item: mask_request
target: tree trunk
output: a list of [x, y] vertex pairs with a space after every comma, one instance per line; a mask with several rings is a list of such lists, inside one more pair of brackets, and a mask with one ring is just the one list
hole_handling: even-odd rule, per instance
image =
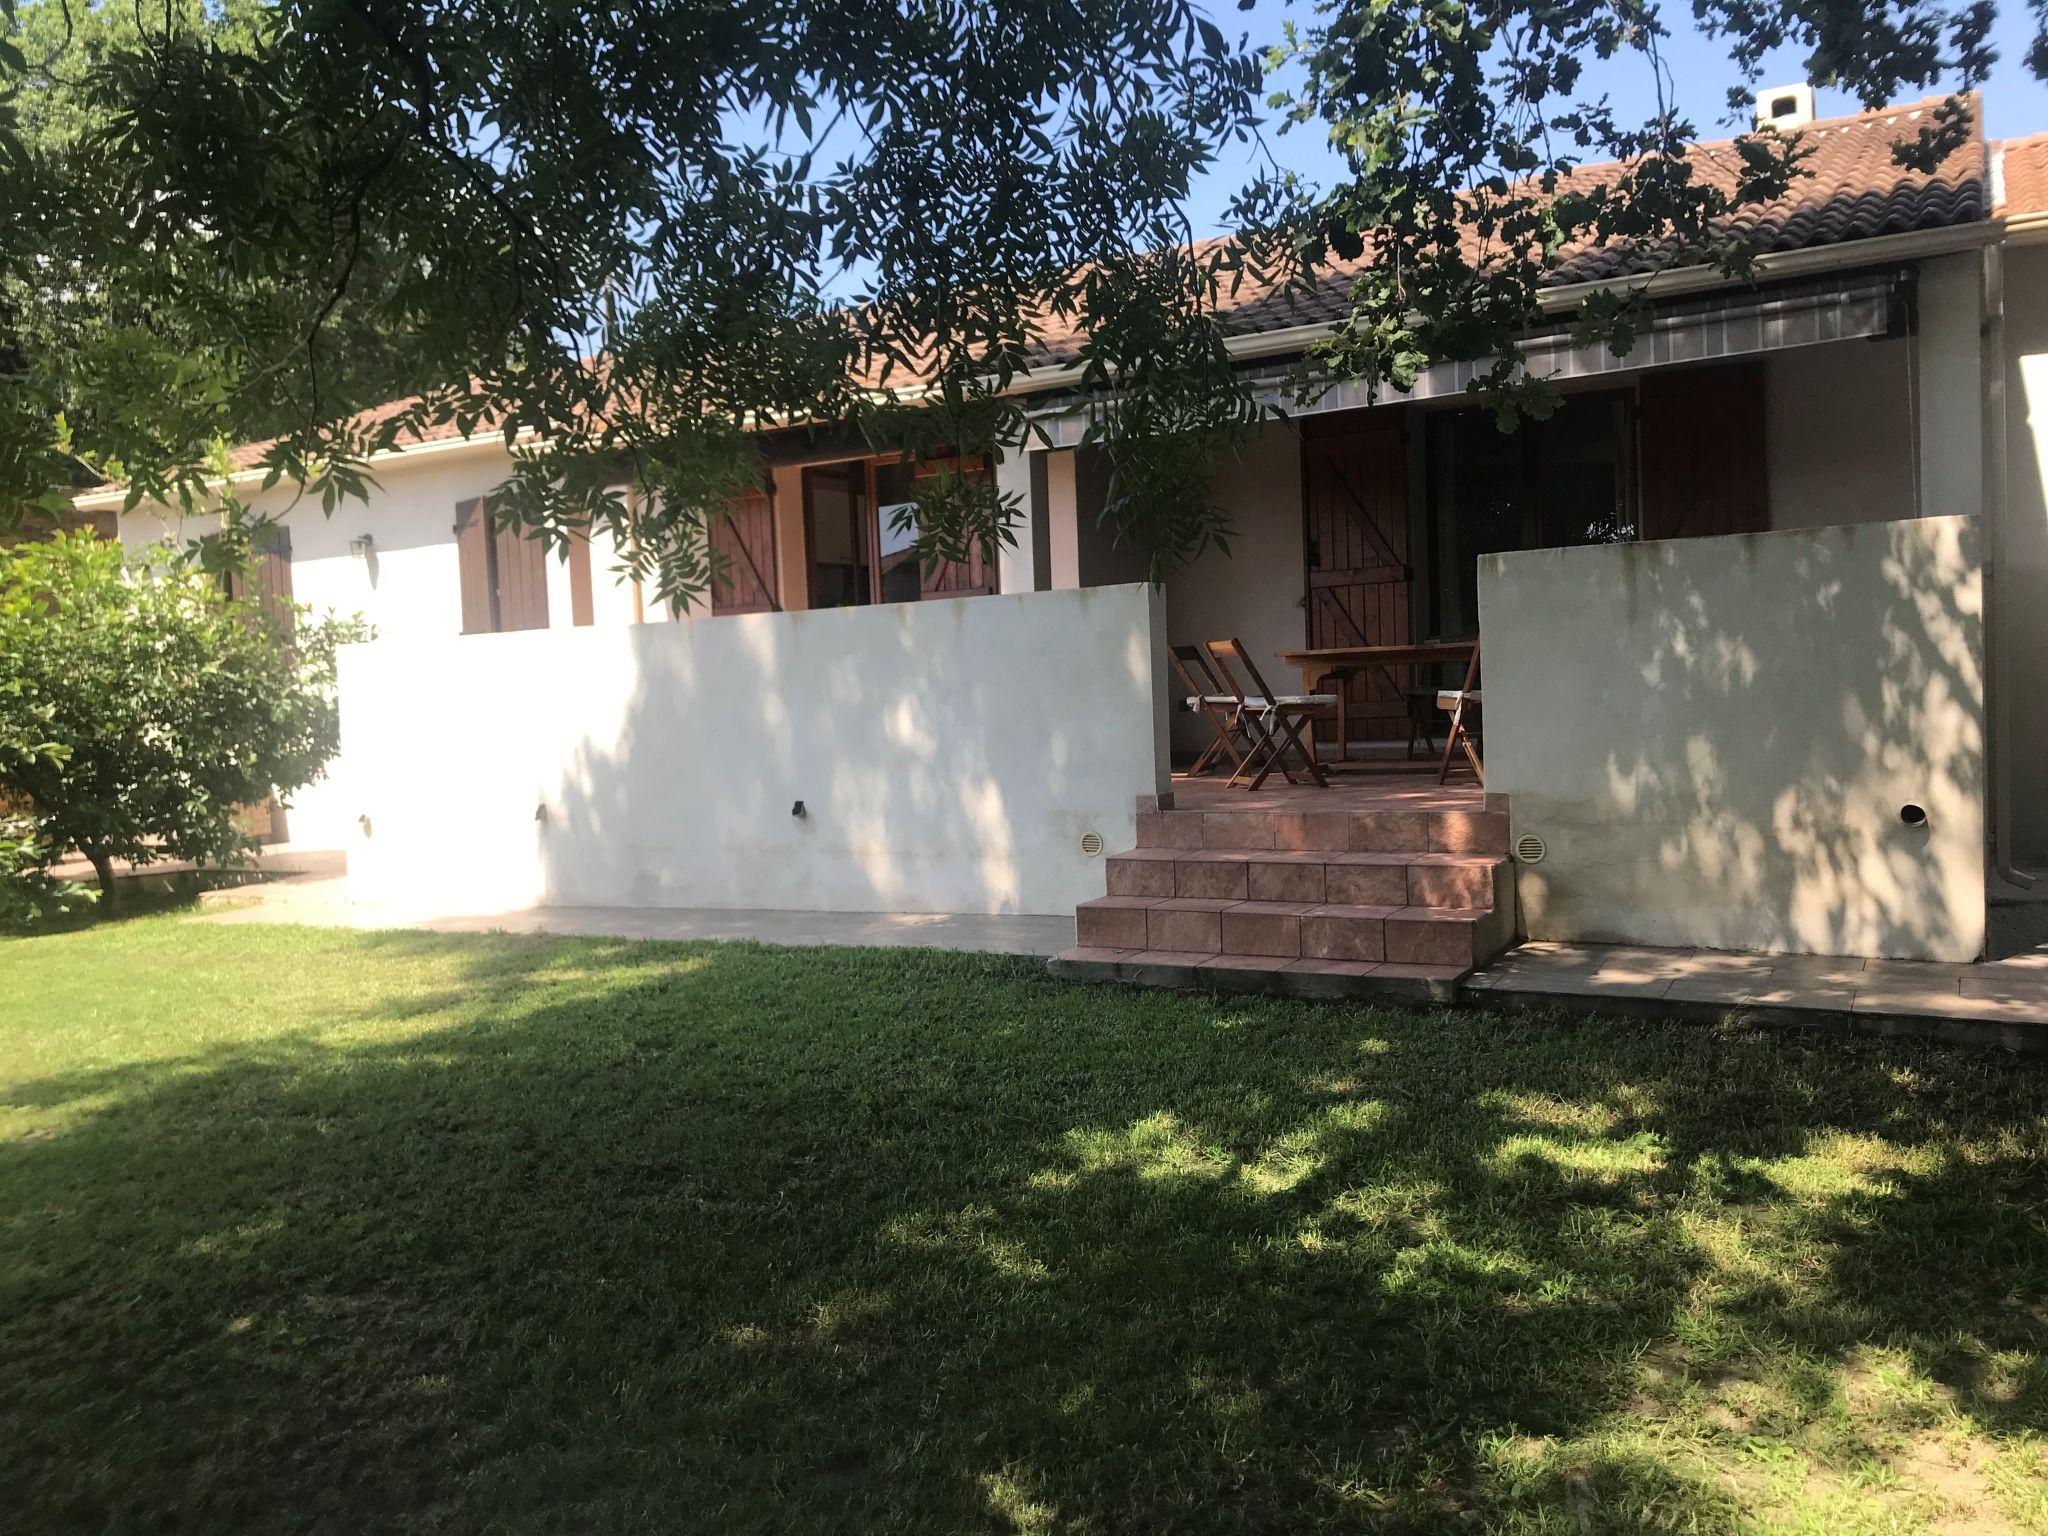
[[100, 909], [103, 915], [114, 916], [118, 909], [118, 898], [112, 857], [103, 850], [82, 849], [95, 871], [100, 891]]

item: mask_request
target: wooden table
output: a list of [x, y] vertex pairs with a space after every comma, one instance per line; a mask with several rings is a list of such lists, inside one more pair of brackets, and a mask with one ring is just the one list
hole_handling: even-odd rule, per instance
[[[1396, 645], [1384, 645], [1283, 650], [1276, 653], [1283, 663], [1301, 670], [1305, 693], [1334, 692], [1337, 702], [1338, 761], [1348, 761], [1348, 682], [1356, 674], [1376, 667], [1382, 669], [1398, 691], [1401, 683], [1393, 674], [1394, 668], [1446, 664], [1468, 665], [1479, 641], [1474, 639]], [[1333, 678], [1339, 682], [1334, 691], [1323, 686]]]

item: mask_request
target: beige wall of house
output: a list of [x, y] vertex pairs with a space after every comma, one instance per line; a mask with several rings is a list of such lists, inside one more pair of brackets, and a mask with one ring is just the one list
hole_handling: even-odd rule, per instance
[[2006, 255], [2007, 457], [2005, 568], [2002, 586], [1993, 595], [1995, 625], [2003, 625], [2007, 662], [2010, 791], [2013, 856], [2024, 867], [2048, 867], [2048, 245], [2011, 248]]
[[1067, 590], [1080, 586], [1080, 538], [1077, 481], [1077, 452], [1073, 450], [1049, 451], [1046, 456], [1046, 514], [1049, 530], [1049, 587], [1054, 590]]
[[[1510, 796], [1513, 837], [1540, 836], [1548, 853], [1519, 870], [1524, 929], [1534, 938], [1962, 961], [1982, 952], [1985, 920], [1985, 730], [1981, 568], [1977, 518], [1951, 516], [1798, 531], [1516, 553], [1481, 560], [1481, 616], [1487, 640], [1488, 789]], [[1924, 808], [1924, 825], [1901, 817], [1905, 806]]]
[[[1216, 501], [1231, 514], [1234, 527], [1227, 556], [1213, 550], [1169, 577], [1165, 588], [1167, 633], [1172, 644], [1190, 644], [1236, 636], [1242, 639], [1269, 686], [1280, 693], [1300, 688], [1300, 674], [1279, 664], [1274, 651], [1304, 644], [1304, 559], [1300, 437], [1293, 425], [1269, 425], [1242, 457], [1224, 466], [1215, 483]], [[1183, 752], [1199, 751], [1211, 736], [1205, 720], [1179, 711], [1172, 717], [1175, 746]]]
[[1773, 354], [1766, 361], [1766, 445], [1771, 525], [1777, 528], [1800, 528], [1895, 519], [1915, 515], [1912, 340], [1896, 339], [1852, 341], [1790, 349]]

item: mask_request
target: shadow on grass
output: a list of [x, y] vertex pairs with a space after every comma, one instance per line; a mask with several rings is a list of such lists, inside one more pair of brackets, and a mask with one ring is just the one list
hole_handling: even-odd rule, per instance
[[202, 892], [210, 888], [196, 879], [122, 890], [119, 908], [110, 914], [92, 886], [80, 887], [76, 893], [23, 895], [0, 894], [0, 940], [66, 934], [195, 908]]
[[0, 1149], [0, 1405], [19, 1517], [38, 1528], [189, 1523], [213, 1528], [1158, 1530], [1742, 1528], [1743, 1503], [1717, 1469], [1617, 1430], [1723, 1378], [1810, 1382], [1814, 1416], [1863, 1349], [1901, 1351], [1994, 1441], [2046, 1428], [2043, 1074], [1997, 1057], [1624, 1023], [1419, 1014], [1061, 987], [1028, 962], [923, 953], [427, 937], [253, 934], [177, 929], [182, 944], [239, 946], [257, 1028], [201, 1051], [44, 1074], [0, 1101], [38, 1119]]

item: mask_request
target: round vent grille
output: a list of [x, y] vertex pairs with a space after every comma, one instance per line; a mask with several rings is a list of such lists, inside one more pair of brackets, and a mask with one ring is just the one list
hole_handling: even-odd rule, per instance
[[1083, 834], [1080, 840], [1080, 849], [1084, 856], [1091, 857], [1099, 856], [1102, 852], [1104, 847], [1103, 840], [1098, 832], [1090, 831]]
[[1525, 834], [1516, 841], [1515, 852], [1518, 859], [1522, 862], [1533, 865], [1542, 862], [1547, 852], [1547, 846], [1541, 838], [1533, 834]]

